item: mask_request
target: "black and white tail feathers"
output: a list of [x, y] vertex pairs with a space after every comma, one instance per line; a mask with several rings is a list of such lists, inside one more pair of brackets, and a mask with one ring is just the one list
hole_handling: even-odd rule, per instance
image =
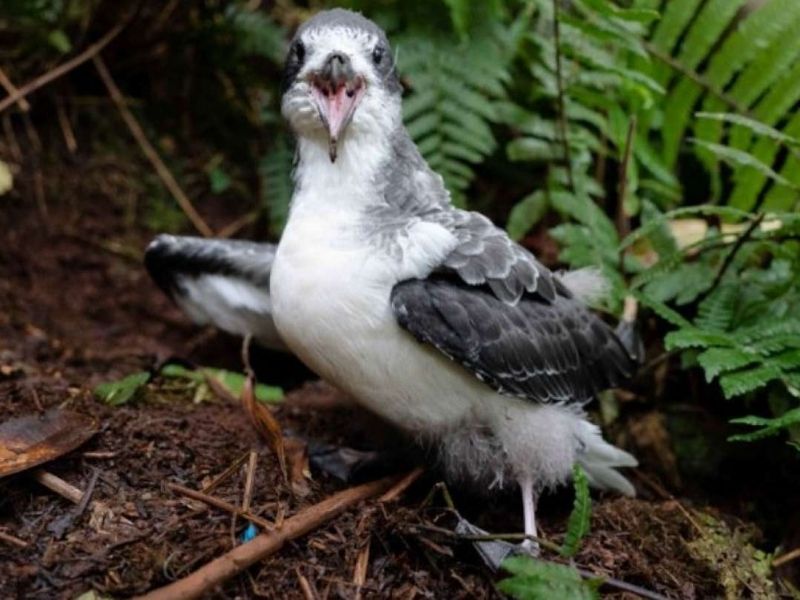
[[251, 335], [263, 346], [276, 349], [286, 349], [276, 330], [272, 316], [269, 281], [276, 245], [235, 240], [220, 240], [181, 236], [159, 235], [148, 246], [145, 253], [145, 266], [155, 282], [196, 323], [213, 325], [229, 333], [242, 336]]

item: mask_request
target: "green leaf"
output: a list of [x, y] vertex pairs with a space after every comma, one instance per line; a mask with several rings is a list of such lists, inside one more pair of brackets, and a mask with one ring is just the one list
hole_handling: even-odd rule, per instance
[[744, 351], [737, 348], [722, 348], [716, 347], [711, 348], [700, 354], [697, 358], [698, 362], [705, 371], [706, 381], [710, 382], [716, 377], [722, 373], [736, 370], [759, 361], [758, 356]]
[[498, 590], [518, 600], [599, 600], [598, 588], [602, 580], [583, 580], [579, 572], [572, 567], [522, 556], [515, 556], [505, 560], [502, 564], [502, 568], [510, 573], [510, 577], [504, 579], [498, 583]]
[[573, 469], [573, 478], [575, 497], [572, 511], [568, 520], [565, 538], [560, 551], [563, 556], [571, 557], [576, 554], [583, 539], [588, 533], [590, 528], [591, 502], [588, 479], [583, 469], [577, 463]]
[[733, 419], [729, 423], [759, 427], [759, 429], [746, 433], [733, 435], [728, 438], [729, 441], [733, 441], [750, 442], [777, 435], [784, 430], [794, 426], [800, 425], [800, 406], [785, 413], [779, 417], [773, 418], [766, 418], [754, 416], [750, 416]]
[[59, 29], [60, 30], [54, 30], [48, 34], [47, 40], [50, 45], [63, 54], [69, 53], [72, 49], [72, 44], [64, 31]]
[[[209, 377], [215, 379], [235, 397], [240, 397], [247, 378], [244, 374], [225, 370], [206, 367], [191, 370], [176, 364], [168, 364], [160, 371], [160, 375], [166, 377], [187, 379], [201, 384]], [[254, 391], [256, 399], [265, 403], [277, 403], [283, 400], [283, 390], [278, 387], [257, 383]]]
[[768, 165], [762, 162], [751, 154], [737, 149], [706, 141], [694, 138], [689, 138], [691, 142], [707, 150], [720, 159], [734, 167], [752, 168], [767, 177], [782, 185], [795, 189], [800, 189], [800, 187], [794, 184], [776, 172]]
[[754, 391], [767, 385], [768, 383], [781, 377], [782, 372], [781, 369], [773, 365], [764, 365], [736, 372], [725, 374], [720, 377], [720, 383], [725, 397], [729, 399], [738, 396]]
[[150, 378], [150, 372], [138, 372], [127, 376], [120, 380], [103, 383], [95, 387], [94, 394], [101, 400], [111, 405], [115, 406], [125, 404], [132, 400], [140, 389], [147, 384]]
[[756, 135], [767, 137], [786, 145], [795, 146], [800, 145], [800, 140], [792, 136], [786, 134], [757, 120], [734, 113], [723, 113], [699, 112], [694, 115], [700, 119], [714, 120], [742, 126], [748, 129]]
[[513, 207], [508, 219], [507, 228], [510, 237], [515, 240], [519, 240], [535, 225], [540, 221], [547, 211], [548, 205], [546, 195], [543, 191], [537, 191], [525, 197]]

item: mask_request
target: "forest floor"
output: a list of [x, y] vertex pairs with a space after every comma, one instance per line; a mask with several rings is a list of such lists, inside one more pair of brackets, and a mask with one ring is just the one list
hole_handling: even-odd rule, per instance
[[[274, 456], [259, 438], [240, 404], [211, 395], [199, 401], [195, 389], [156, 377], [135, 400], [113, 407], [94, 396], [95, 385], [157, 366], [169, 357], [242, 371], [237, 341], [196, 328], [150, 282], [139, 260], [151, 233], [128, 214], [112, 168], [100, 161], [71, 165], [69, 177], [55, 178], [38, 204], [21, 193], [0, 200], [0, 422], [60, 406], [95, 418], [98, 432], [79, 448], [44, 467], [81, 490], [91, 489], [91, 504], [80, 508], [37, 483], [27, 471], [0, 480], [0, 531], [21, 541], [16, 544], [0, 539], [0, 598], [73, 598], [92, 590], [101, 596], [128, 597], [152, 590], [184, 576], [239, 544], [247, 521], [175, 492], [168, 483], [199, 489], [255, 449], [258, 454], [251, 512], [271, 521], [292, 515], [350, 485], [312, 468], [304, 491], [286, 484]], [[456, 525], [440, 494], [431, 494], [439, 477], [432, 468], [392, 503], [368, 500], [330, 520], [208, 594], [219, 598], [497, 598], [497, 578], [483, 563], [471, 543], [441, 532]], [[644, 467], [631, 475], [640, 493], [636, 500], [596, 495], [589, 534], [574, 564], [671, 598], [770, 597], [769, 583], [744, 565], [759, 565], [760, 556], [748, 543], [752, 528], [720, 511], [672, 496], [662, 476]], [[278, 356], [260, 372], [265, 383], [292, 387], [275, 413], [284, 431], [303, 440], [364, 449], [379, 442], [372, 422], [323, 385], [301, 382], [303, 370]], [[516, 492], [498, 493], [488, 501], [467, 489], [452, 489], [456, 506], [466, 518], [492, 532], [519, 531], [521, 516]], [[544, 538], [559, 542], [572, 501], [570, 490], [543, 498], [539, 513]], [[246, 464], [212, 491], [214, 496], [237, 506], [242, 503]], [[607, 597], [635, 597], [606, 586]], [[561, 560], [544, 550], [544, 558]]]

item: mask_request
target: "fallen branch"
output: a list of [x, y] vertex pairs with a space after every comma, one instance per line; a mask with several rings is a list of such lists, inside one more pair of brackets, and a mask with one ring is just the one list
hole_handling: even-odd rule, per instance
[[53, 474], [42, 469], [37, 469], [33, 474], [33, 478], [40, 484], [75, 504], [80, 504], [84, 497], [85, 493], [81, 490]]
[[100, 55], [94, 55], [92, 59], [96, 69], [126, 125], [167, 189], [172, 195], [180, 207], [198, 231], [205, 237], [211, 237], [214, 233], [205, 221], [196, 210], [187, 196], [183, 191], [172, 174], [148, 139], [142, 128], [126, 104], [123, 96], [112, 77]]
[[280, 530], [259, 535], [251, 541], [235, 548], [210, 562], [186, 577], [139, 597], [139, 600], [185, 600], [197, 598], [206, 595], [214, 588], [252, 565], [277, 551], [287, 542], [307, 533], [361, 501], [381, 494], [397, 482], [397, 477], [389, 477], [345, 490], [301, 511], [297, 514], [285, 520]]
[[0, 113], [21, 100], [26, 96], [34, 91], [69, 72], [95, 56], [113, 40], [122, 30], [126, 23], [123, 22], [114, 27], [99, 40], [74, 57], [48, 72], [43, 74], [12, 92], [0, 102]]
[[[5, 90], [8, 95], [19, 94], [18, 90], [1, 68], [0, 69], [0, 84]], [[28, 112], [30, 109], [30, 104], [21, 96], [17, 102], [20, 109], [24, 112]]]
[[380, 497], [379, 501], [384, 503], [392, 501], [396, 499], [417, 480], [426, 471], [421, 467], [417, 467], [411, 471], [400, 480]]
[[0, 530], [0, 541], [5, 542], [23, 549], [28, 547], [29, 545], [27, 542], [10, 534], [5, 533]]
[[266, 519], [258, 516], [245, 509], [236, 506], [216, 497], [208, 495], [202, 492], [176, 484], [171, 483], [167, 483], [166, 487], [174, 492], [228, 512], [235, 515], [240, 516], [260, 526], [266, 530], [275, 530], [275, 524]]

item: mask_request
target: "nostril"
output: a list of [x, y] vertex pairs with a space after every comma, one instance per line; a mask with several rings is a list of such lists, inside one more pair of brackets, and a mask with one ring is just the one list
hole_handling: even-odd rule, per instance
[[343, 54], [336, 52], [331, 55], [329, 59], [331, 63], [337, 62], [342, 65], [345, 64], [346, 60]]

